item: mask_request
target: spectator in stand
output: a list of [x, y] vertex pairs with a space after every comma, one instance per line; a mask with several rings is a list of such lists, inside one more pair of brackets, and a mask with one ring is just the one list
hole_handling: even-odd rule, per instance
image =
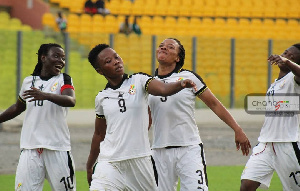
[[105, 8], [105, 4], [104, 0], [97, 0], [95, 4], [97, 11], [97, 13], [104, 15], [110, 14], [110, 10], [109, 10]]
[[135, 34], [140, 35], [141, 34], [141, 30], [139, 25], [137, 23], [137, 17], [134, 17], [134, 21], [132, 25], [132, 29]]
[[85, 2], [84, 9], [85, 13], [91, 14], [95, 14], [97, 13], [97, 9], [95, 4], [92, 0], [88, 0]]
[[57, 25], [61, 32], [65, 32], [67, 27], [67, 20], [63, 17], [62, 12], [58, 12], [57, 15], [56, 21]]
[[124, 21], [125, 22], [121, 23], [119, 31], [121, 33], [125, 33], [123, 34], [129, 35], [132, 31], [132, 26], [129, 22], [129, 16], [126, 16]]

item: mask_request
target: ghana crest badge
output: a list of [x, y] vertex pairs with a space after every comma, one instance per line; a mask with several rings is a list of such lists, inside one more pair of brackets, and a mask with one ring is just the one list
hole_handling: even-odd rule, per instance
[[137, 92], [136, 91], [135, 85], [131, 85], [129, 90], [129, 94], [132, 95], [133, 95]]
[[58, 82], [56, 82], [51, 88], [51, 92], [52, 92], [56, 91], [58, 84]]
[[177, 80], [177, 81], [181, 81], [185, 79], [183, 77], [179, 77]]
[[285, 85], [286, 81], [285, 80], [280, 84], [280, 88], [281, 88]]

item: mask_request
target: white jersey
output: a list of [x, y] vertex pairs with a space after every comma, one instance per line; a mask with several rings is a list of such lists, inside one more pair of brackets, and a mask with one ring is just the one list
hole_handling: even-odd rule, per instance
[[24, 79], [19, 95], [19, 100], [26, 104], [26, 113], [21, 133], [20, 144], [21, 149], [26, 149], [45, 148], [50, 150], [65, 151], [71, 151], [70, 140], [70, 135], [69, 130], [67, 124], [66, 118], [68, 111], [68, 107], [62, 107], [54, 103], [47, 100], [41, 100], [37, 101], [29, 102], [30, 98], [25, 100], [23, 96], [24, 91], [29, 90], [32, 85], [37, 88], [46, 93], [61, 94], [62, 91], [67, 88], [71, 88], [74, 89], [71, 77], [66, 74], [60, 74], [49, 79], [42, 79], [38, 76], [29, 76]]
[[182, 69], [175, 68], [175, 70], [169, 74], [165, 76], [156, 76], [156, 79], [160, 80], [166, 83], [174, 82], [186, 79], [190, 79], [195, 83], [197, 87], [197, 92], [192, 88], [186, 88], [175, 94], [174, 95], [165, 97], [149, 95], [149, 104], [151, 111], [152, 120], [153, 136], [153, 141], [152, 148], [163, 148], [169, 146], [187, 146], [191, 145], [200, 144], [201, 142], [198, 129], [195, 118], [195, 103], [196, 97], [202, 93], [207, 88], [206, 84], [202, 81], [201, 77], [194, 73], [190, 71]]
[[148, 84], [153, 78], [146, 74], [139, 73], [129, 76], [124, 73], [122, 84], [117, 87], [113, 87], [108, 84], [104, 90], [99, 92], [95, 100], [95, 104], [96, 114], [98, 118], [105, 118], [107, 126], [105, 138], [100, 144], [100, 148], [99, 161], [118, 161], [135, 158], [147, 156], [151, 155], [150, 145], [148, 135], [149, 118], [147, 101], [148, 97], [147, 88], [148, 88]]
[[[266, 116], [258, 140], [260, 142], [295, 142], [300, 141], [299, 136], [299, 128], [298, 113], [293, 116]], [[286, 75], [280, 79], [276, 80], [270, 87], [267, 92], [267, 95], [286, 94], [300, 94], [300, 86], [295, 82], [294, 78], [294, 74], [291, 72]]]

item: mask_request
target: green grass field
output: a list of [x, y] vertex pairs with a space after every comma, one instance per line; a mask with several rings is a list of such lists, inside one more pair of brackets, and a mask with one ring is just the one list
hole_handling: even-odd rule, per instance
[[[244, 167], [242, 166], [208, 166], [207, 168], [209, 188], [210, 191], [238, 191], [240, 186], [240, 176], [242, 171]], [[14, 181], [15, 175], [0, 175], [0, 180], [1, 190], [9, 191], [14, 189]], [[88, 185], [86, 179], [86, 171], [76, 171], [77, 187], [77, 191], [88, 191]], [[268, 191], [278, 191], [283, 190], [279, 179], [276, 172], [272, 180], [271, 185]], [[45, 181], [44, 191], [52, 191], [47, 181]], [[179, 186], [177, 190], [180, 190]]]

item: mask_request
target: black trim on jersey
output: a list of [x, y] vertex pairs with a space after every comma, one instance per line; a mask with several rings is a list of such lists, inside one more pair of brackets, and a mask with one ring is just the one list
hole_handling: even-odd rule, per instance
[[151, 160], [153, 165], [154, 175], [157, 186], [158, 186], [158, 175], [156, 167], [155, 162], [152, 156], [151, 155]]
[[128, 77], [130, 78], [134, 75], [139, 74], [145, 75], [149, 77], [153, 77], [152, 76], [146, 73], [140, 72], [136, 73], [134, 73]]
[[63, 78], [65, 86], [66, 84], [71, 85], [72, 85], [72, 81], [70, 76], [68, 74], [64, 73], [63, 74]]
[[198, 96], [202, 94], [208, 87], [206, 85], [194, 94], [196, 95], [197, 96]]
[[18, 100], [22, 102], [24, 104], [26, 104], [26, 101], [24, 100], [19, 96], [18, 95]]
[[201, 153], [202, 163], [204, 167], [205, 178], [206, 182], [206, 186], [208, 187], [208, 180], [207, 176], [206, 163], [204, 156], [204, 152], [203, 145], [201, 142], [199, 145], [201, 148]]
[[297, 142], [292, 142], [293, 147], [295, 152], [296, 158], [297, 156], [298, 163], [300, 166], [300, 150], [298, 146]]
[[173, 73], [177, 73], [181, 72], [182, 67], [181, 69], [182, 66], [178, 65], [177, 65], [176, 65], [175, 69], [171, 72], [169, 74], [163, 75], [158, 75], [158, 67], [155, 72], [155, 76], [156, 76], [161, 79], [171, 76]]
[[122, 83], [127, 79], [130, 78], [127, 76], [129, 75], [124, 73], [123, 76], [122, 80], [119, 85], [115, 86], [110, 85], [112, 84], [107, 83], [105, 89], [110, 88], [114, 90], [115, 90], [121, 87]]
[[55, 76], [44, 77], [40, 76], [39, 76], [41, 80], [46, 81], [47, 81], [53, 77]]
[[280, 80], [290, 73], [289, 71], [288, 73], [281, 77], [275, 80], [275, 81], [279, 81]]
[[166, 78], [170, 76], [174, 73], [179, 73], [183, 71], [187, 71], [192, 73], [194, 75], [201, 81], [204, 86], [194, 94], [197, 96], [198, 96], [204, 92], [207, 87], [206, 83], [203, 80], [198, 74], [190, 70], [185, 69], [181, 68], [181, 66], [180, 65], [176, 65], [175, 69], [170, 73], [166, 75], [158, 75], [158, 69], [156, 69], [155, 74], [158, 78], [162, 79]]
[[148, 91], [148, 86], [149, 84], [154, 78], [150, 75], [146, 73], [140, 72], [136, 73], [134, 73], [127, 78], [130, 78], [134, 75], [138, 74], [145, 75], [152, 78], [148, 79], [145, 85], [145, 91]]
[[74, 169], [72, 159], [70, 155], [70, 153], [71, 152], [67, 151], [68, 159], [68, 166], [70, 170], [70, 176], [72, 184], [75, 182], [73, 182], [74, 176]]
[[96, 118], [103, 119], [105, 119], [105, 116], [104, 115], [100, 115], [96, 114]]

